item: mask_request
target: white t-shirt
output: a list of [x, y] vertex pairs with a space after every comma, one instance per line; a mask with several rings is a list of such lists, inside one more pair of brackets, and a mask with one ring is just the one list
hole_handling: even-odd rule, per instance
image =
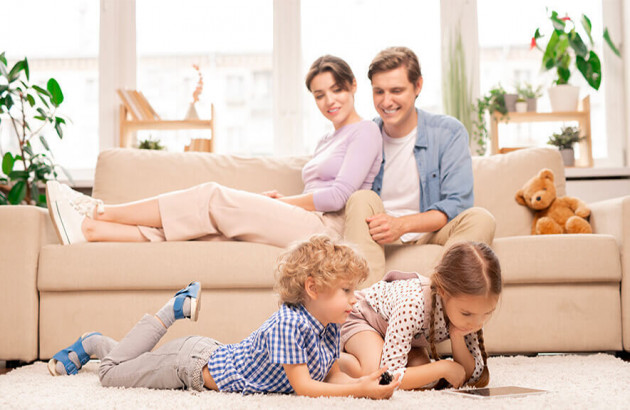
[[[387, 214], [396, 217], [420, 213], [420, 200], [419, 177], [416, 160], [414, 156], [414, 147], [417, 136], [417, 128], [407, 135], [400, 138], [393, 138], [386, 134], [384, 127], [382, 131], [383, 136], [385, 163], [381, 193], [381, 198]], [[400, 237], [402, 242], [409, 242], [418, 240], [425, 233], [407, 233]]]

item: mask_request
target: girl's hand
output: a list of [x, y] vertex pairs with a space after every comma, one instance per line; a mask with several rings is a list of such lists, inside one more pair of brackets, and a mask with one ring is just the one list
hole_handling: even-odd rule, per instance
[[462, 386], [466, 379], [466, 372], [463, 366], [456, 362], [451, 360], [441, 360], [437, 363], [442, 363], [443, 369], [443, 376], [454, 388], [458, 388]]
[[362, 377], [357, 380], [360, 387], [361, 397], [367, 397], [373, 399], [389, 399], [392, 395], [395, 389], [400, 385], [399, 374], [396, 375], [390, 384], [386, 385], [380, 385], [379, 381], [382, 374], [387, 371], [387, 367], [383, 367], [370, 374]]
[[262, 195], [266, 196], [273, 199], [278, 199], [283, 197], [285, 196], [281, 194], [277, 191], [275, 190], [272, 190], [268, 191], [262, 192]]

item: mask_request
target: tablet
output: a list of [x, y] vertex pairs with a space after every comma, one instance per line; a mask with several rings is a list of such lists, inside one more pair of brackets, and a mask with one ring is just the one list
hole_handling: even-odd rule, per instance
[[513, 386], [505, 386], [503, 387], [480, 388], [476, 389], [446, 390], [447, 393], [455, 394], [461, 396], [484, 399], [482, 398], [508, 397], [523, 396], [533, 394], [538, 394], [547, 392], [546, 390], [542, 390]]

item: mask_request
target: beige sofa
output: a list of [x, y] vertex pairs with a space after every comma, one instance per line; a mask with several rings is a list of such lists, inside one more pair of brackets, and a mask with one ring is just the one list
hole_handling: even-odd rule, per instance
[[[170, 330], [166, 340], [186, 334], [206, 334], [225, 342], [236, 342], [250, 333], [278, 307], [273, 291], [273, 264], [281, 249], [266, 245], [238, 242], [99, 243], [59, 246], [46, 210], [25, 206], [1, 206], [0, 217], [0, 360], [23, 360], [46, 359], [87, 330], [97, 330], [120, 339], [144, 312], [155, 312], [174, 291], [193, 280], [200, 280], [204, 288], [202, 314], [198, 323], [179, 323]], [[630, 196], [591, 204], [594, 235], [530, 236], [531, 212], [514, 201], [514, 192], [543, 166], [554, 170], [560, 196], [565, 192], [564, 170], [558, 151], [539, 147], [491, 157], [474, 158], [475, 204], [489, 209], [496, 217], [497, 229], [494, 247], [502, 263], [505, 286], [499, 309], [486, 327], [487, 349], [492, 353], [513, 353], [630, 350]], [[257, 192], [273, 188], [290, 195], [301, 191], [300, 168], [308, 158], [243, 158], [215, 154], [154, 152], [141, 150], [113, 149], [102, 152], [97, 163], [93, 195], [111, 204], [132, 200], [212, 180], [234, 187]], [[437, 245], [387, 247], [387, 268], [429, 273], [441, 251]]]

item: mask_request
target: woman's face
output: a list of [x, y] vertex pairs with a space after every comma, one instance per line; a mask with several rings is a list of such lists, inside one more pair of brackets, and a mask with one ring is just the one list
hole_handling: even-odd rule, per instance
[[356, 90], [356, 81], [351, 85], [349, 90], [344, 90], [336, 82], [333, 76], [330, 72], [322, 72], [314, 77], [310, 84], [310, 88], [320, 112], [329, 120], [333, 123], [335, 129], [338, 129], [346, 125], [355, 121], [358, 116], [355, 111], [354, 104], [354, 94]]

